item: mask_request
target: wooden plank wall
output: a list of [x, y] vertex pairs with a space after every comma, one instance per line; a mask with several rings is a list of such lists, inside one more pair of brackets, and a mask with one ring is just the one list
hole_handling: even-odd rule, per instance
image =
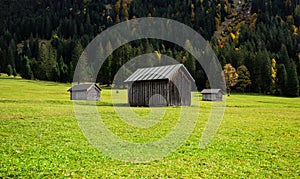
[[[135, 82], [129, 85], [128, 94], [128, 101], [131, 106], [166, 106], [164, 105], [173, 106], [191, 106], [191, 82], [190, 80], [182, 69], [179, 69], [177, 73], [173, 76], [171, 80], [167, 81], [168, 80], [145, 81], [141, 82]], [[149, 103], [151, 97], [152, 104]]]
[[[133, 106], [163, 106], [167, 105], [166, 101], [168, 100], [168, 88], [167, 84], [168, 84], [166, 80], [161, 80], [159, 81], [152, 81], [134, 82], [131, 86], [131, 88], [129, 84], [128, 96], [128, 100], [130, 105]], [[149, 103], [151, 98], [151, 100], [152, 104]]]
[[87, 98], [87, 92], [83, 91], [71, 91], [70, 96], [72, 101], [73, 100], [86, 100]]
[[170, 81], [169, 83], [170, 87], [169, 95], [170, 101], [170, 105], [179, 106], [190, 106], [191, 104], [191, 83], [189, 79], [184, 72], [180, 69], [173, 77]]

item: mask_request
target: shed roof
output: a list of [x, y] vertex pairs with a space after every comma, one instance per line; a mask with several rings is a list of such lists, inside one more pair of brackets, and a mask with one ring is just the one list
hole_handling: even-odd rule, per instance
[[154, 67], [146, 68], [140, 68], [138, 69], [130, 76], [124, 81], [125, 83], [139, 81], [149, 81], [156, 80], [171, 79], [174, 74], [181, 68], [183, 69], [191, 81], [194, 81], [193, 77], [190, 74], [183, 64], [177, 64], [175, 65], [171, 65]]
[[223, 91], [220, 89], [205, 89], [200, 92], [203, 94], [215, 94]]
[[93, 87], [94, 87], [100, 91], [101, 91], [101, 88], [97, 85], [95, 83], [92, 83], [88, 84], [81, 84], [75, 85], [69, 89], [67, 90], [70, 91], [88, 91]]

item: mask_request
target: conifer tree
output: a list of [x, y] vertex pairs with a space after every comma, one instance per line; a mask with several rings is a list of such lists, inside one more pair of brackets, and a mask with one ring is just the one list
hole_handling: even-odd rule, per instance
[[244, 65], [242, 65], [238, 67], [237, 71], [238, 77], [238, 81], [236, 85], [237, 87], [236, 89], [244, 93], [246, 88], [251, 85], [250, 73], [246, 66]]
[[287, 73], [286, 93], [287, 96], [291, 97], [295, 97], [299, 96], [299, 81], [296, 69], [296, 66], [293, 60], [291, 59], [289, 59], [289, 62], [286, 69]]

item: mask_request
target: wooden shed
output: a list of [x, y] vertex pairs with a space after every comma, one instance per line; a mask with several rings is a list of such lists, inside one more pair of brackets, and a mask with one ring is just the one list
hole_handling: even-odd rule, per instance
[[100, 101], [101, 88], [94, 83], [90, 83], [92, 84], [81, 84], [75, 85], [69, 89], [68, 88], [68, 92], [70, 92], [70, 100], [79, 100], [96, 101]]
[[130, 76], [123, 82], [128, 83], [128, 102], [130, 106], [187, 106], [191, 105], [191, 85], [194, 80], [186, 68], [181, 64], [172, 65], [162, 66], [147, 68], [142, 68], [138, 69]]
[[222, 101], [223, 99], [223, 93], [221, 89], [205, 89], [201, 91], [202, 96], [202, 100], [205, 101]]

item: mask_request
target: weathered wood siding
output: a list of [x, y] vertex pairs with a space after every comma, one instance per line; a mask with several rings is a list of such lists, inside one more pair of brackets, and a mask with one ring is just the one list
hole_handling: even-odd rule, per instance
[[169, 82], [169, 99], [170, 99], [168, 104], [172, 106], [190, 106], [191, 104], [191, 82], [188, 78], [184, 71], [183, 72], [181, 68], [173, 77]]
[[191, 82], [183, 70], [179, 70], [170, 80], [161, 80], [149, 81], [135, 82], [129, 85], [128, 94], [128, 101], [131, 106], [191, 106]]
[[72, 91], [74, 92], [70, 92], [70, 96], [71, 100], [86, 100], [87, 98], [87, 92], [85, 91]]
[[217, 93], [213, 93], [207, 94], [202, 94], [202, 100], [205, 101], [222, 101], [223, 96], [221, 92]]
[[99, 101], [100, 99], [100, 92], [99, 92], [94, 88], [93, 88], [87, 92], [87, 100], [92, 101]]
[[164, 106], [168, 105], [167, 100], [168, 102], [168, 85], [167, 80], [161, 80], [159, 81], [151, 81], [135, 82], [131, 85], [129, 85], [128, 94], [128, 100], [130, 105], [133, 106]]
[[100, 92], [98, 91], [94, 88], [93, 88], [88, 91], [71, 91], [70, 94], [70, 100], [81, 100], [96, 101], [100, 101]]

